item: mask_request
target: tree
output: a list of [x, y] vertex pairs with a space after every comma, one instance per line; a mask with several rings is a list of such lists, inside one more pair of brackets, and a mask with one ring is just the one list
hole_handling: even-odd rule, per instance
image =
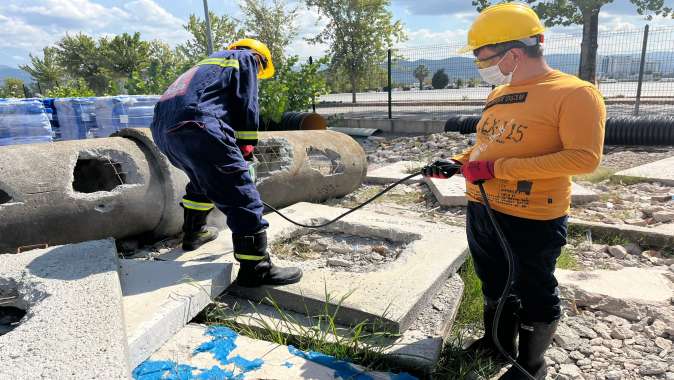
[[32, 54], [28, 54], [32, 62], [28, 65], [21, 65], [20, 68], [30, 74], [39, 84], [40, 92], [49, 90], [50, 89], [57, 85], [64, 75], [63, 69], [56, 63], [56, 49], [52, 47], [45, 47], [43, 50], [43, 58], [33, 56]]
[[307, 40], [313, 43], [322, 43], [329, 44], [328, 54], [330, 58], [330, 64], [333, 70], [342, 69], [349, 77], [353, 103], [356, 102], [357, 83], [366, 75], [369, 67], [381, 63], [386, 59], [387, 51], [395, 43], [406, 39], [401, 21], [393, 21], [393, 16], [389, 8], [391, 0], [306, 0], [307, 5], [316, 9], [321, 17], [326, 18], [328, 22], [324, 29], [314, 37]]
[[[195, 63], [207, 56], [207, 41], [205, 20], [202, 19], [191, 13], [187, 24], [182, 26], [185, 30], [192, 34], [192, 38], [183, 44], [177, 46], [178, 51], [187, 58], [188, 62]], [[214, 13], [209, 11], [209, 16], [212, 33], [213, 49], [216, 51], [225, 49], [228, 45], [236, 40], [244, 37], [243, 29], [237, 28], [238, 23], [236, 19], [231, 18], [226, 15], [218, 16]]]
[[4, 79], [3, 85], [0, 89], [0, 98], [24, 98], [25, 96], [24, 88], [24, 84], [21, 79], [10, 77]]
[[105, 68], [111, 72], [116, 78], [129, 78], [133, 72], [141, 69], [147, 66], [150, 47], [148, 42], [141, 40], [139, 31], [132, 35], [125, 33], [116, 36], [111, 39], [103, 38], [99, 41], [99, 49]]
[[[579, 78], [594, 83], [596, 79], [596, 55], [598, 44], [598, 27], [599, 13], [602, 6], [614, 2], [611, 0], [526, 0], [533, 8], [541, 19], [545, 21], [546, 26], [581, 24], [583, 25], [579, 72]], [[653, 14], [665, 16], [672, 14], [672, 9], [664, 5], [664, 0], [628, 0], [635, 6], [638, 15], [645, 15], [647, 19], [651, 19]], [[492, 4], [491, 0], [472, 0], [473, 5], [481, 10]]]
[[423, 64], [416, 67], [413, 73], [414, 77], [419, 81], [419, 90], [423, 90], [423, 83], [425, 79], [430, 73], [429, 69], [424, 65]]
[[87, 83], [82, 77], [77, 80], [66, 84], [60, 85], [55, 85], [51, 90], [46, 91], [45, 96], [50, 97], [92, 97], [96, 95], [93, 90], [88, 87]]
[[455, 84], [457, 88], [462, 88], [464, 86], [464, 82], [461, 78], [457, 78], [459, 79], [456, 79]]
[[170, 84], [174, 82], [176, 78], [190, 67], [190, 63], [176, 50], [172, 50], [169, 45], [159, 40], [155, 40], [148, 43], [149, 48], [148, 63], [145, 68], [135, 70], [126, 85], [127, 92], [132, 95], [141, 94], [162, 94]]
[[440, 69], [433, 75], [432, 80], [432, 85], [434, 89], [442, 89], [446, 88], [449, 83], [449, 78], [447, 74], [445, 73], [444, 69]]
[[245, 17], [245, 29], [248, 36], [259, 40], [266, 44], [270, 50], [275, 66], [282, 66], [285, 60], [285, 49], [294, 39], [297, 35], [298, 29], [296, 22], [298, 7], [288, 9], [285, 0], [274, 0], [269, 4], [264, 0], [244, 0], [241, 5], [241, 9]]
[[67, 35], [57, 42], [55, 47], [58, 64], [63, 67], [69, 77], [74, 78], [81, 78], [86, 81], [88, 88], [90, 88], [98, 95], [104, 94], [108, 88], [110, 79], [105, 72], [105, 65], [97, 42], [91, 37], [81, 33], [74, 36]]

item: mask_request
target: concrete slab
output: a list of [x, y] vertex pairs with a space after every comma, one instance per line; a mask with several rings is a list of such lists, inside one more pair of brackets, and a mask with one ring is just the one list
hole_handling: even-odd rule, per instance
[[569, 218], [569, 226], [575, 227], [584, 230], [590, 230], [593, 236], [603, 236], [610, 237], [618, 235], [631, 241], [640, 243], [643, 246], [648, 246], [661, 248], [664, 247], [670, 247], [674, 245], [674, 229], [671, 224], [660, 225], [652, 228], [628, 225], [615, 225], [598, 222], [586, 221], [573, 218]]
[[216, 240], [205, 245], [194, 251], [186, 253], [179, 249], [162, 256], [165, 261], [147, 261], [121, 260], [120, 276], [124, 298], [124, 310], [130, 355], [129, 363], [132, 369], [138, 365], [188, 323], [216, 297], [228, 287], [237, 274], [238, 266], [233, 265], [231, 242], [229, 234], [223, 233]]
[[99, 240], [72, 245], [60, 246], [13, 255], [0, 255], [0, 299], [14, 299], [8, 306], [14, 306], [28, 311], [17, 327], [0, 338], [0, 378], [5, 379], [127, 379], [130, 375], [125, 327], [122, 312], [122, 294], [117, 270], [119, 265], [114, 240]]
[[370, 372], [361, 367], [320, 353], [300, 351], [294, 347], [253, 339], [243, 336], [224, 326], [207, 326], [190, 324], [180, 331], [148, 360], [136, 368], [133, 374], [135, 379], [144, 380], [165, 378], [198, 379], [331, 379], [364, 378], [377, 380], [400, 379], [417, 379], [407, 373], [396, 374], [377, 372]]
[[564, 294], [574, 297], [577, 305], [600, 310], [635, 321], [647, 316], [647, 306], [670, 307], [670, 301], [674, 295], [674, 285], [667, 277], [667, 269], [648, 269], [628, 267], [617, 271], [601, 270], [582, 272], [563, 270], [556, 271], [556, 277]]
[[[263, 287], [250, 289], [234, 287], [230, 288], [241, 296], [255, 300], [271, 298], [284, 308], [295, 311], [319, 313], [324, 312], [326, 302], [330, 305], [329, 309], [336, 310], [336, 321], [345, 325], [354, 325], [366, 320], [380, 323], [386, 328], [396, 332], [405, 331], [410, 325], [423, 307], [427, 305], [445, 281], [464, 261], [467, 251], [467, 243], [464, 229], [411, 219], [404, 219], [362, 211], [351, 215], [327, 227], [327, 231], [407, 243], [406, 247], [395, 261], [383, 265], [375, 272], [357, 273], [321, 268], [307, 271], [300, 283], [281, 287]], [[348, 210], [309, 203], [300, 203], [283, 210], [287, 216], [299, 222], [312, 224], [324, 222]], [[295, 226], [275, 215], [268, 216], [271, 227], [267, 230], [269, 242], [289, 239], [309, 232]], [[278, 265], [292, 265], [292, 263], [274, 258]]]
[[[368, 339], [363, 339], [363, 347], [385, 355], [383, 359], [397, 368], [421, 373], [430, 374], [437, 364], [445, 341], [449, 337], [460, 303], [464, 286], [459, 274], [455, 274], [447, 280], [442, 288], [433, 299], [430, 305], [425, 307], [409, 328], [401, 334], [392, 336], [377, 335]], [[348, 341], [351, 337], [352, 329], [338, 324], [335, 336], [325, 323], [325, 318], [319, 321], [317, 314], [309, 315], [285, 310], [281, 312], [274, 307], [225, 294], [218, 299], [218, 305], [233, 322], [262, 333], [270, 329], [291, 337], [304, 338], [319, 335], [330, 341]]]
[[651, 182], [659, 182], [670, 186], [674, 186], [674, 157], [668, 158], [643, 165], [618, 172], [613, 176], [618, 178], [635, 179], [639, 179]]
[[[415, 161], [401, 161], [378, 168], [368, 172], [365, 181], [366, 183], [375, 184], [390, 184], [410, 175], [414, 171], [421, 168], [426, 163]], [[420, 183], [424, 180], [422, 176], [417, 176], [405, 181], [406, 184]]]
[[[440, 204], [447, 207], [460, 206], [464, 206], [468, 203], [465, 197], [465, 179], [457, 175], [448, 179], [424, 178], [424, 180], [431, 190]], [[593, 191], [575, 183], [572, 183], [572, 197], [571, 201], [573, 205], [583, 204], [599, 200], [599, 195]]]

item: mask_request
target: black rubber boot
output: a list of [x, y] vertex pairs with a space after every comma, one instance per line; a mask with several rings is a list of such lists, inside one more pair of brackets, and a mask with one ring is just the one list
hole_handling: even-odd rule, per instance
[[[547, 368], [544, 355], [548, 347], [551, 343], [557, 326], [557, 321], [550, 323], [537, 322], [524, 324], [521, 325], [519, 333], [519, 353], [517, 361], [523, 368], [537, 380], [544, 380], [547, 374]], [[521, 370], [513, 366], [503, 375], [498, 380], [529, 380], [530, 378], [521, 372]]]
[[183, 240], [182, 247], [184, 251], [191, 251], [196, 249], [204, 244], [217, 238], [218, 234], [217, 228], [213, 227], [206, 227], [206, 221], [207, 217], [211, 210], [205, 211], [194, 210], [183, 207], [184, 209]]
[[[498, 301], [485, 299], [483, 317], [485, 332], [483, 337], [475, 341], [464, 349], [466, 352], [475, 356], [479, 354], [487, 356], [497, 362], [506, 364], [507, 360], [499, 351], [494, 344], [492, 336], [492, 329]], [[518, 315], [519, 307], [519, 301], [514, 297], [509, 297], [505, 303], [500, 317], [498, 329], [499, 342], [504, 349], [514, 358], [516, 357], [516, 341], [519, 325], [519, 319]]]
[[235, 257], [240, 264], [240, 267], [235, 284], [244, 287], [255, 287], [263, 285], [286, 285], [299, 282], [302, 276], [302, 271], [298, 268], [294, 267], [284, 268], [273, 265], [267, 251], [267, 240], [266, 231], [263, 230], [253, 235], [232, 235]]

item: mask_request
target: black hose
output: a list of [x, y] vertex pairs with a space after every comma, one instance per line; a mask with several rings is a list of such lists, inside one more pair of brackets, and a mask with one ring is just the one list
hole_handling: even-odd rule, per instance
[[[606, 122], [604, 145], [674, 145], [674, 117], [651, 117], [619, 116], [608, 118]], [[445, 132], [458, 132], [462, 134], [468, 134], [475, 133], [481, 116], [454, 116], [449, 118], [445, 124]]]

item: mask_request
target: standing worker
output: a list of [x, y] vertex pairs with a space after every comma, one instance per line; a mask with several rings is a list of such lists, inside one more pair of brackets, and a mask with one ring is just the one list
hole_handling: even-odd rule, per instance
[[299, 268], [281, 268], [273, 265], [268, 254], [266, 230], [268, 223], [263, 217], [263, 204], [248, 169], [248, 161], [252, 160], [254, 147], [257, 143], [259, 122], [258, 79], [267, 79], [275, 74], [270, 52], [266, 45], [254, 39], [242, 39], [229, 46], [227, 50], [214, 53], [181, 75], [164, 93], [156, 106], [151, 128], [154, 141], [174, 166], [184, 171], [190, 179], [181, 205], [184, 209], [183, 246], [184, 250], [193, 250], [217, 237], [217, 229], [206, 226], [207, 216], [215, 206], [227, 216], [227, 223], [232, 233], [234, 256], [241, 266], [235, 283], [242, 286], [281, 285], [297, 283], [303, 274]]
[[[528, 372], [537, 379], [544, 379], [547, 372], [544, 354], [552, 340], [561, 313], [558, 284], [554, 276], [556, 261], [566, 243], [567, 225], [571, 194], [571, 176], [591, 172], [599, 165], [602, 153], [606, 113], [603, 98], [594, 85], [549, 67], [543, 57], [543, 27], [536, 13], [526, 5], [519, 3], [503, 3], [486, 8], [473, 23], [468, 33], [468, 45], [461, 52], [472, 51], [476, 58], [475, 63], [484, 82], [498, 86], [489, 95], [477, 127], [476, 144], [450, 161], [438, 161], [426, 168], [424, 175], [448, 178], [460, 171], [455, 165], [462, 165], [460, 170], [467, 182], [467, 237], [476, 272], [481, 281], [484, 300], [484, 336], [466, 349], [472, 353], [480, 351], [505, 364], [492, 339], [492, 329], [497, 303], [506, 284], [507, 261], [475, 183], [483, 181], [487, 196], [514, 254], [515, 275], [513, 290], [507, 298], [498, 326], [498, 343]], [[529, 379], [513, 365], [500, 379]], [[516, 338], [519, 333], [519, 345], [516, 350]]]

